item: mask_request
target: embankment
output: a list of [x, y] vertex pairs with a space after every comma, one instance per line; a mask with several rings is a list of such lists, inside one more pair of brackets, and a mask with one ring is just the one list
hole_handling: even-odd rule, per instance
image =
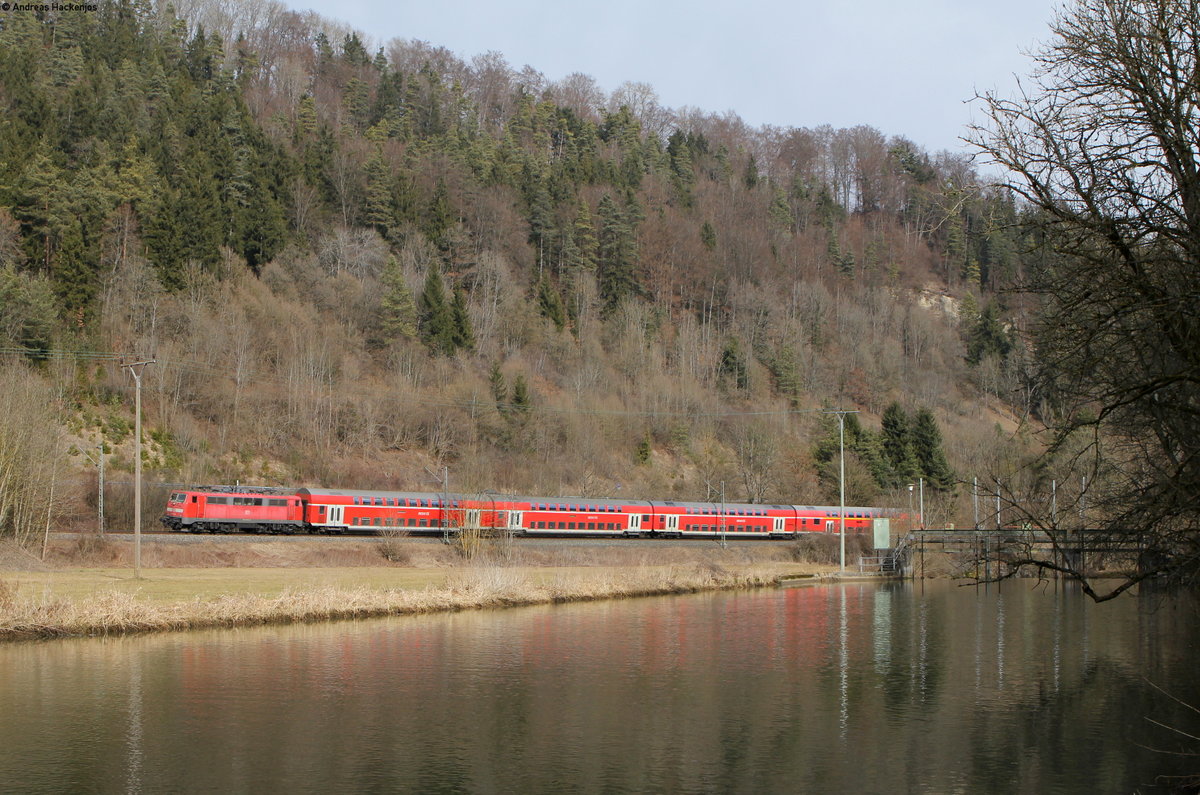
[[[663, 548], [658, 550], [599, 548], [533, 556], [547, 558], [539, 564], [524, 553], [484, 555], [468, 561], [426, 544], [399, 551], [405, 561], [432, 555], [438, 562], [382, 566], [379, 552], [370, 552], [357, 564], [362, 542], [343, 549], [323, 545], [320, 568], [295, 564], [317, 553], [302, 543], [265, 541], [237, 552], [222, 551], [223, 565], [196, 567], [205, 554], [194, 550], [182, 554], [188, 567], [144, 568], [139, 581], [128, 568], [97, 568], [124, 563], [125, 551], [119, 543], [104, 548], [56, 549], [47, 558], [53, 568], [34, 566], [0, 572], [0, 640], [90, 636], [332, 620], [620, 598], [768, 586], [783, 576], [819, 572], [828, 566], [791, 560], [789, 551], [765, 546], [760, 550]], [[240, 566], [248, 559], [260, 560], [258, 566]], [[158, 550], [159, 558], [174, 554]]]

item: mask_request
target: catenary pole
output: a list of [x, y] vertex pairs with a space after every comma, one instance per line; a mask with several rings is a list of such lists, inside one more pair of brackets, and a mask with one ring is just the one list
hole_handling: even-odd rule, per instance
[[839, 522], [840, 550], [839, 559], [841, 572], [845, 572], [845, 553], [846, 549], [845, 536], [845, 468], [844, 445], [844, 419], [846, 414], [859, 413], [858, 410], [830, 409], [825, 412], [837, 414], [839, 423], [839, 451], [840, 455], [839, 478], [839, 491], [840, 495], [839, 512]]
[[122, 365], [122, 367], [128, 369], [135, 381], [135, 481], [134, 504], [134, 543], [135, 575], [137, 579], [141, 579], [141, 509], [142, 505], [141, 494], [142, 490], [141, 409], [141, 391], [142, 383], [141, 378], [144, 367], [155, 362], [151, 359]]

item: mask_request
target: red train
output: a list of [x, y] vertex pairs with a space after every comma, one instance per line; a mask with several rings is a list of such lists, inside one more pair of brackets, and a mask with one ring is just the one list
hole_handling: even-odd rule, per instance
[[[440, 494], [352, 490], [257, 488], [218, 486], [171, 493], [161, 522], [171, 530], [222, 533], [352, 533], [400, 531], [414, 534], [452, 532], [458, 528], [481, 528], [520, 535], [651, 537], [719, 537], [790, 538], [802, 533], [838, 533], [839, 507], [657, 501], [621, 501], [569, 497], [456, 496], [444, 500]], [[863, 534], [872, 532], [873, 520], [889, 515], [880, 508], [845, 507], [846, 533]]]

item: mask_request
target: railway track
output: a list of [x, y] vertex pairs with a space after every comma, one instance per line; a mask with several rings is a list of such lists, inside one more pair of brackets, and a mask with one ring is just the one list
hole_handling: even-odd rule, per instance
[[[170, 531], [142, 531], [142, 543], [178, 545], [209, 543], [260, 543], [269, 542], [290, 543], [379, 542], [381, 537], [374, 534], [339, 534], [335, 535], [313, 534], [282, 535], [278, 534], [198, 534]], [[511, 542], [530, 549], [583, 548], [595, 547], [612, 548], [662, 547], [667, 546], [711, 548], [721, 546], [720, 539], [685, 538], [681, 539], [544, 537], [512, 537]], [[794, 539], [727, 539], [726, 547], [761, 547], [765, 545], [786, 544]], [[440, 535], [414, 535], [396, 539], [405, 543], [440, 545], [445, 543]], [[108, 531], [105, 536], [108, 540], [132, 543], [134, 538], [132, 531]], [[57, 539], [73, 540], [86, 533], [64, 531], [52, 534]], [[495, 543], [508, 543], [508, 539], [494, 539]]]

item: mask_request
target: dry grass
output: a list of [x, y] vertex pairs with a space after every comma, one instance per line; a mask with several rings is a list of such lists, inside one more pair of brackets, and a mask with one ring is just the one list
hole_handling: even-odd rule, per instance
[[0, 587], [0, 640], [96, 635], [344, 619], [692, 592], [704, 590], [759, 587], [775, 583], [783, 573], [797, 570], [776, 564], [730, 567], [695, 564], [622, 568], [528, 569], [479, 565], [440, 573], [442, 584], [420, 587], [383, 587], [310, 584], [273, 593], [228, 591], [182, 599], [149, 599], [144, 591], [152, 581], [125, 580], [142, 584], [133, 589], [108, 587], [87, 594], [63, 595], [44, 585], [39, 593], [35, 582]]
[[383, 541], [271, 540], [228, 543], [216, 540], [187, 544], [143, 543], [141, 580], [133, 578], [132, 545], [127, 538], [85, 537], [53, 542], [46, 564], [12, 550], [0, 562], [0, 640], [111, 634], [340, 619], [756, 587], [775, 583], [782, 576], [815, 573], [827, 567], [817, 562], [798, 563], [797, 549], [773, 544], [728, 548], [692, 546], [599, 546], [551, 548], [494, 542], [482, 546], [468, 562], [451, 547], [394, 537]]

